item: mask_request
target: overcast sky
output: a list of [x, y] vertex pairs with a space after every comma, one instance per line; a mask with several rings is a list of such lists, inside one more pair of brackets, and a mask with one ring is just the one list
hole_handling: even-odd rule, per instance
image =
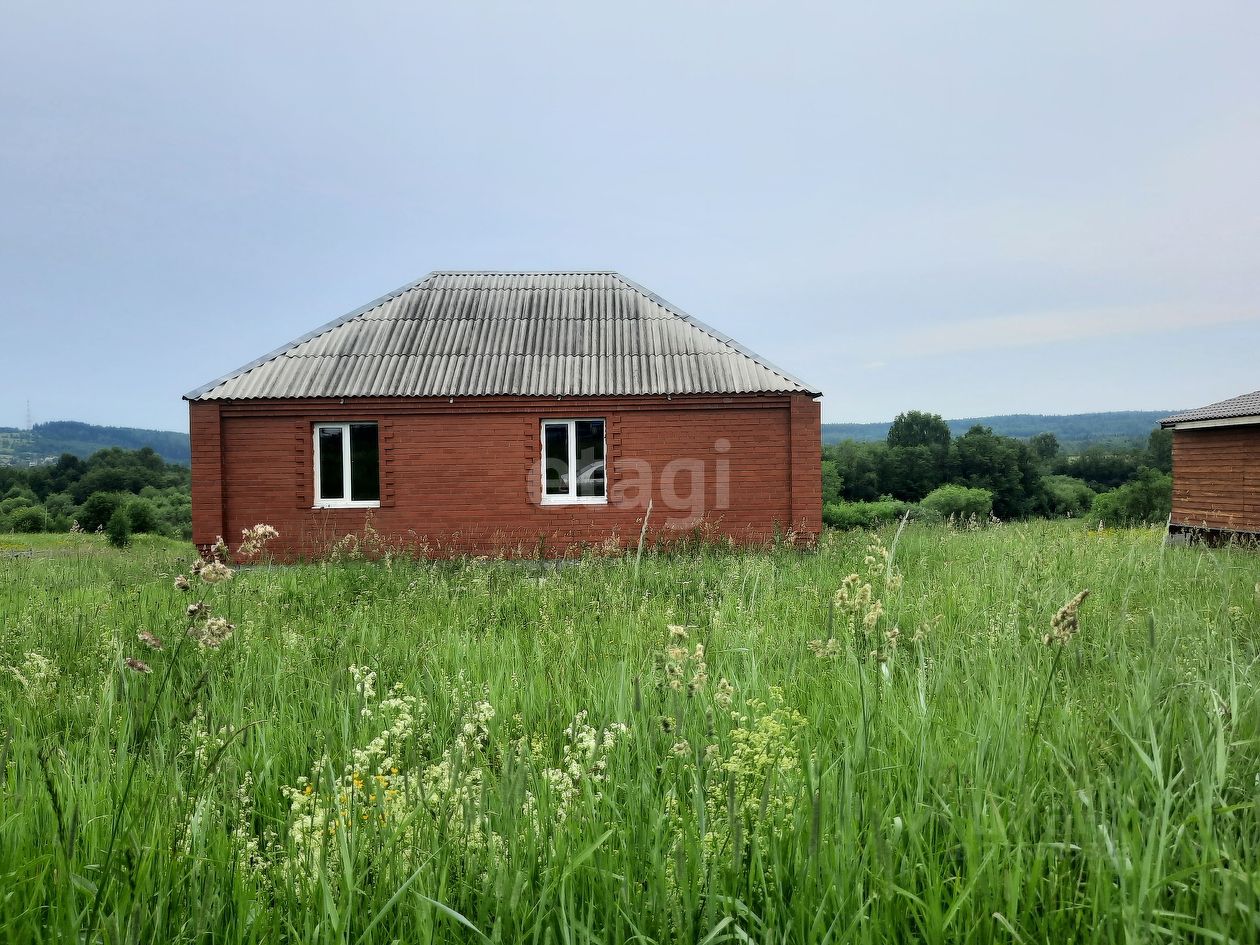
[[1191, 407], [1260, 387], [1260, 3], [1025, 3], [543, 2], [154, 4], [9, 0], [0, 32], [0, 425], [24, 426], [28, 398], [33, 417], [186, 430], [185, 392], [432, 269], [617, 269], [825, 391], [824, 420], [882, 420], [910, 408], [957, 416]]

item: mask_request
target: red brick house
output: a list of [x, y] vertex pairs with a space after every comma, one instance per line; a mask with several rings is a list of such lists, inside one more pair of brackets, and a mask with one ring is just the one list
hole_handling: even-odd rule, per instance
[[1173, 415], [1160, 421], [1161, 427], [1173, 429], [1173, 480], [1172, 515], [1169, 526], [1171, 532], [1185, 532], [1211, 539], [1238, 536], [1260, 537], [1260, 390], [1203, 407]]
[[821, 529], [820, 393], [618, 273], [435, 272], [344, 316], [188, 394], [192, 453], [193, 539], [203, 547], [223, 536], [235, 545], [243, 528], [263, 521], [278, 528], [281, 538], [270, 548], [282, 558], [319, 557], [337, 538], [370, 528], [390, 541], [429, 554], [562, 555], [587, 545], [635, 545], [648, 507], [650, 536], [700, 529], [742, 542], [762, 542], [785, 532], [810, 541]]

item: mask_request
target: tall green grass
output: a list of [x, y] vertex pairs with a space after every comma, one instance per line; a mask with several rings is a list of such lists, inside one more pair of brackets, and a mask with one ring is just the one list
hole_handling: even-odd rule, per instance
[[[189, 561], [157, 543], [120, 553], [90, 539], [63, 556], [0, 559], [0, 668], [0, 694], [0, 942], [63, 941], [144, 942], [868, 942], [1256, 941], [1260, 936], [1259, 557], [1246, 551], [1163, 547], [1155, 530], [1091, 532], [1071, 523], [1034, 522], [969, 531], [910, 525], [897, 542], [891, 585], [868, 533], [828, 534], [818, 551], [644, 557], [635, 578], [633, 560], [593, 558], [563, 565], [394, 561], [242, 569], [232, 581], [180, 593], [171, 583]], [[237, 628], [221, 649], [201, 651], [187, 635], [186, 605], [201, 598]], [[395, 700], [414, 697], [413, 721], [391, 740], [382, 787], [353, 758], [401, 713]], [[834, 596], [854, 571], [885, 610], [868, 630]], [[1062, 647], [1042, 643], [1055, 611], [1084, 588], [1079, 634]], [[347, 815], [309, 836], [299, 819], [315, 808]], [[165, 641], [159, 653], [136, 639], [143, 629]]]

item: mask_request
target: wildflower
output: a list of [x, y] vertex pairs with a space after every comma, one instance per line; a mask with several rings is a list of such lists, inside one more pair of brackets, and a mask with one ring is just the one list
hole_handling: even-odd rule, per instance
[[695, 695], [707, 685], [708, 677], [703, 643], [697, 643], [692, 651], [683, 643], [687, 638], [687, 631], [695, 627], [668, 625], [669, 635], [664, 653], [664, 686], [676, 692], [686, 691], [691, 695]]
[[253, 556], [262, 552], [271, 540], [278, 537], [279, 533], [272, 525], [260, 523], [242, 530], [242, 541], [238, 549], [238, 553], [243, 556]]
[[131, 657], [125, 658], [125, 665], [132, 670], [138, 673], [144, 674], [148, 674], [152, 672], [151, 667], [141, 660]]
[[718, 683], [714, 697], [714, 702], [723, 708], [730, 708], [733, 701], [734, 694], [734, 690], [730, 682], [726, 678], [721, 678]]
[[1079, 629], [1079, 618], [1078, 613], [1080, 605], [1089, 594], [1090, 590], [1083, 590], [1059, 610], [1052, 619], [1050, 632], [1043, 637], [1043, 644], [1048, 645], [1063, 645], [1069, 642]]
[[692, 677], [689, 683], [688, 690], [693, 695], [704, 688], [708, 681], [707, 666], [704, 660], [704, 645], [697, 643], [692, 658], [693, 668]]
[[54, 696], [60, 673], [53, 661], [34, 651], [25, 653], [25, 658], [20, 666], [11, 666], [5, 667], [20, 683], [29, 701], [34, 702]]
[[837, 658], [841, 651], [839, 640], [833, 637], [823, 640], [819, 639], [808, 641], [808, 647], [815, 657], [821, 660], [831, 660]]
[[234, 571], [226, 566], [222, 561], [216, 559], [203, 566], [200, 572], [200, 577], [205, 583], [213, 584], [232, 579], [234, 575]]
[[190, 571], [195, 575], [199, 575], [206, 563], [205, 559], [197, 558], [190, 566]]
[[235, 626], [221, 617], [211, 617], [200, 624], [195, 624], [188, 629], [189, 636], [203, 649], [217, 649], [230, 637]]
[[148, 630], [141, 630], [138, 634], [138, 639], [152, 650], [159, 651], [164, 649], [163, 641]]
[[182, 591], [187, 591], [190, 589], [191, 585], [187, 577], [180, 573], [174, 580], [173, 584], [176, 589]]
[[374, 699], [376, 694], [377, 673], [368, 667], [362, 667], [355, 665], [351, 665], [348, 670], [361, 697], [365, 702]]
[[671, 747], [671, 754], [677, 757], [685, 757], [691, 754], [691, 748], [689, 744], [686, 740], [679, 740]]
[[194, 620], [209, 614], [210, 610], [210, 606], [203, 601], [188, 605], [186, 612], [188, 617]]

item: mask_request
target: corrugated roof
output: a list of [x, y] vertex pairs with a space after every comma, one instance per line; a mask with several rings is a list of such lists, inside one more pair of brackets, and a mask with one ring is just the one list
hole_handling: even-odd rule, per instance
[[1202, 407], [1178, 413], [1160, 420], [1161, 428], [1189, 422], [1217, 420], [1224, 420], [1243, 417], [1260, 416], [1260, 391], [1256, 391]]
[[407, 396], [592, 396], [686, 394], [821, 393], [616, 272], [467, 272], [441, 271], [394, 291], [188, 394], [188, 400]]

